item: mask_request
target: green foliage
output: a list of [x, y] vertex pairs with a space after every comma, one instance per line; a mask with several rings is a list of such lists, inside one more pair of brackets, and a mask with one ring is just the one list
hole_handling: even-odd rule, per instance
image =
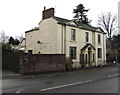
[[2, 50], [2, 70], [7, 70], [12, 71], [18, 73], [19, 73], [20, 69], [20, 53], [18, 52], [8, 51], [4, 50], [3, 52]]
[[14, 44], [14, 39], [15, 38], [11, 37], [9, 39], [9, 44], [13, 44], [12, 45]]
[[79, 21], [80, 22], [87, 24], [89, 24], [89, 22], [87, 16], [88, 15], [85, 15], [87, 11], [88, 13], [89, 9], [86, 10], [84, 6], [82, 5], [84, 4], [79, 4], [79, 5], [75, 7], [77, 8], [73, 10], [73, 14], [74, 12], [75, 14], [74, 18], [77, 18]]
[[14, 37], [10, 37], [9, 40], [9, 44], [15, 45], [19, 45], [20, 41], [17, 39], [12, 38]]
[[15, 45], [19, 45], [20, 41], [17, 39], [15, 39], [14, 42]]
[[69, 70], [73, 69], [72, 64], [73, 66], [73, 62], [71, 58], [67, 57], [66, 60], [66, 69]]
[[6, 43], [8, 44], [2, 43], [2, 50], [11, 50], [11, 48], [10, 44]]

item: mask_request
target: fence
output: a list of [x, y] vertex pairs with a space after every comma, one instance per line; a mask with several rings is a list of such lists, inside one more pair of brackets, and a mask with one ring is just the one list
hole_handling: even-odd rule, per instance
[[2, 52], [2, 70], [8, 70], [16, 72], [19, 72], [20, 68], [20, 64], [19, 66], [20, 62], [20, 52], [15, 52], [4, 50]]
[[20, 70], [21, 74], [37, 73], [41, 72], [54, 71], [60, 71], [65, 70], [65, 60], [66, 62], [65, 55], [63, 54], [22, 54], [20, 57]]

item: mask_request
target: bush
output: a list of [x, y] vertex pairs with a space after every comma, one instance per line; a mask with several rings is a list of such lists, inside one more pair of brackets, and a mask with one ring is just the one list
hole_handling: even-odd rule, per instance
[[72, 64], [73, 66], [73, 62], [71, 58], [67, 57], [66, 60], [66, 70], [70, 70], [73, 69]]

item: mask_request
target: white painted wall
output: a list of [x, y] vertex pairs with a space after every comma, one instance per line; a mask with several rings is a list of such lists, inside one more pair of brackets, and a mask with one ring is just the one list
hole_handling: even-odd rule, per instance
[[[78, 63], [80, 62], [80, 57], [81, 49], [86, 45], [85, 36], [85, 32], [88, 32], [89, 34], [89, 42], [87, 43], [91, 43], [96, 49], [95, 56], [96, 56], [95, 61], [98, 65], [99, 64], [98, 62], [102, 60], [106, 60], [106, 42], [105, 35], [101, 34], [103, 33], [88, 31], [90, 30], [85, 30], [78, 28], [70, 26], [64, 26], [60, 24], [57, 24], [57, 21], [52, 18], [50, 18], [48, 19], [42, 20], [40, 24], [39, 25], [39, 30], [34, 31], [26, 33], [25, 37], [26, 39], [26, 53], [29, 50], [33, 50], [33, 53], [36, 54], [40, 53], [49, 54], [66, 54], [66, 57], [69, 57], [69, 47], [71, 46], [75, 46], [77, 49], [77, 59], [75, 60], [73, 60], [78, 66], [79, 67]], [[76, 31], [76, 41], [71, 41], [71, 29], [75, 29]], [[97, 58], [97, 48], [102, 48], [102, 58], [100, 59]], [[98, 44], [98, 34], [102, 35], [101, 36], [101, 44]], [[40, 41], [41, 43], [42, 44], [38, 44], [37, 41]], [[103, 44], [104, 42], [104, 46]]]
[[[47, 54], [52, 53], [54, 54], [57, 53], [57, 25], [55, 20], [51, 18], [49, 19], [42, 20], [39, 26], [39, 30], [34, 31], [26, 33], [26, 52], [29, 50], [33, 50], [34, 55], [35, 54], [38, 54], [39, 52]], [[40, 41], [41, 43], [42, 44], [38, 44], [37, 41]]]

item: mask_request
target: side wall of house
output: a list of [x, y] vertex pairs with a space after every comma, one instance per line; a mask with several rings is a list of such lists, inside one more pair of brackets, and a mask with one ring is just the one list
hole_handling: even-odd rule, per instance
[[[96, 58], [95, 59], [97, 64], [95, 65], [100, 65], [100, 64], [104, 65], [106, 60], [106, 35], [102, 33], [95, 32], [95, 42], [96, 54]], [[101, 48], [102, 50], [101, 54], [102, 54], [101, 58], [98, 58], [98, 48]], [[98, 43], [98, 33], [101, 37], [101, 43]]]
[[39, 25], [39, 30], [34, 31], [26, 33], [26, 52], [27, 54], [28, 50], [33, 50], [33, 54], [39, 54], [37, 53], [48, 54], [56, 54], [57, 52], [57, 26], [56, 21], [51, 18], [43, 20], [42, 20], [40, 24]]
[[25, 33], [26, 43], [25, 41], [26, 46], [25, 44], [26, 48], [25, 51], [27, 54], [30, 49], [31, 51], [32, 49], [33, 53], [38, 53], [36, 52], [37, 48], [37, 44], [38, 36], [37, 34], [40, 32], [37, 30], [36, 31], [32, 31], [27, 33]]

